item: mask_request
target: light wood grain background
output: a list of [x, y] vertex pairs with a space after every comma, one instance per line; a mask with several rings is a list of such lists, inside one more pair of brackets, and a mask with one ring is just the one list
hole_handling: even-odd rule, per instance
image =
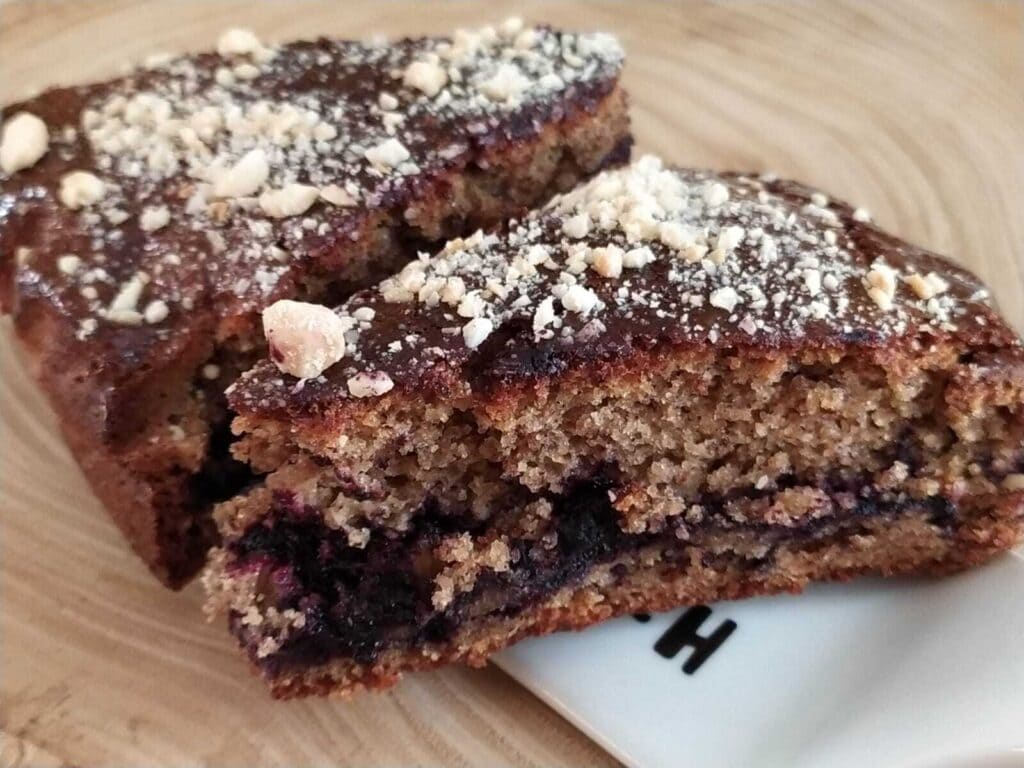
[[[776, 171], [806, 180], [870, 209], [881, 223], [912, 240], [962, 260], [986, 278], [1013, 324], [1024, 328], [1024, 42], [1024, 4], [1013, 2], [900, 2], [564, 3], [273, 2], [269, 1], [0, 2], [0, 104], [48, 84], [78, 82], [115, 72], [122, 63], [155, 51], [205, 48], [229, 25], [248, 25], [269, 39], [325, 34], [342, 36], [438, 32], [516, 14], [566, 27], [609, 29], [620, 36], [629, 52], [627, 75], [639, 148], [684, 164]], [[162, 590], [127, 552], [56, 435], [53, 417], [21, 366], [6, 321], [0, 322], [0, 765], [60, 766], [189, 765], [606, 765], [611, 758], [499, 671], [448, 671], [411, 677], [393, 692], [350, 702], [270, 702], [221, 629], [201, 621], [197, 585], [177, 594]]]

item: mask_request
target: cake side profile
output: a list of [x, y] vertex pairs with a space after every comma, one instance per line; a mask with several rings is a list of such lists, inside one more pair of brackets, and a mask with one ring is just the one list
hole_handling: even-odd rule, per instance
[[54, 89], [6, 109], [0, 144], [0, 308], [10, 316], [34, 374], [49, 395], [74, 456], [135, 550], [163, 582], [178, 587], [199, 569], [215, 536], [209, 508], [251, 481], [250, 468], [232, 459], [224, 387], [266, 353], [258, 323], [262, 309], [279, 299], [298, 298], [333, 303], [397, 270], [423, 246], [498, 223], [569, 188], [601, 167], [628, 159], [630, 141], [624, 94], [618, 83], [623, 52], [609, 35], [564, 33], [511, 20], [497, 27], [458, 31], [454, 36], [367, 43], [324, 39], [273, 46], [240, 29], [223, 34], [215, 52], [153, 60], [110, 82]]
[[267, 479], [215, 511], [224, 540], [205, 577], [211, 612], [226, 615], [232, 632], [277, 696], [351, 692], [391, 685], [406, 671], [459, 661], [473, 664], [522, 637], [590, 624], [623, 613], [664, 610], [686, 604], [802, 589], [810, 580], [841, 580], [861, 574], [942, 574], [979, 563], [1021, 540], [1024, 520], [1024, 352], [973, 274], [879, 230], [866, 213], [800, 184], [768, 177], [672, 169], [647, 156], [627, 169], [608, 171], [496, 234], [478, 233], [413, 262], [375, 288], [356, 293], [334, 312], [302, 303], [277, 304], [263, 316], [272, 357], [241, 376], [227, 392], [241, 437], [234, 450]]

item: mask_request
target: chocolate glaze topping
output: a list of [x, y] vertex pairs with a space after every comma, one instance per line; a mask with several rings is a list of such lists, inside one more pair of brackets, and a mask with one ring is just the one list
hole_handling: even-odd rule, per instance
[[659, 160], [647, 156], [628, 168], [609, 171], [510, 226], [507, 233], [478, 235], [450, 243], [441, 254], [415, 262], [379, 287], [356, 294], [336, 311], [348, 323], [346, 356], [319, 376], [300, 381], [264, 361], [243, 377], [228, 391], [234, 409], [269, 417], [317, 416], [360, 397], [432, 390], [446, 397], [556, 374], [589, 361], [622, 359], [636, 350], [684, 345], [775, 348], [848, 345], [878, 347], [900, 341], [925, 347], [933, 340], [954, 337], [966, 344], [1018, 345], [1019, 341], [991, 307], [985, 287], [970, 273], [878, 229], [864, 212], [800, 184], [764, 176], [664, 168]]

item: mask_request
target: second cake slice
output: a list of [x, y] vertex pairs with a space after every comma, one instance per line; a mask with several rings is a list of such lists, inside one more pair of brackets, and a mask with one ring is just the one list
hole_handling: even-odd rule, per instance
[[207, 578], [212, 607], [228, 614], [232, 631], [279, 696], [390, 685], [404, 671], [454, 661], [477, 663], [519, 637], [581, 626], [624, 613], [801, 588], [811, 579], [845, 579], [865, 572], [938, 574], [980, 562], [1020, 539], [1024, 498], [1024, 359], [1017, 337], [990, 306], [985, 289], [970, 273], [878, 230], [864, 213], [801, 185], [769, 178], [672, 169], [648, 157], [627, 169], [608, 172], [498, 234], [459, 240], [346, 302], [337, 312], [309, 304], [279, 303], [263, 315], [274, 362], [261, 363], [229, 389], [243, 458], [269, 475], [264, 485], [218, 510], [225, 541]]
[[495, 27], [458, 31], [453, 37], [371, 42], [320, 39], [271, 46], [243, 30], [227, 31], [215, 52], [156, 59], [118, 79], [83, 86], [53, 89], [8, 108], [0, 142], [0, 310], [10, 315], [37, 378], [50, 397], [70, 446], [96, 491], [136, 551], [163, 582], [178, 586], [198, 570], [213, 539], [210, 504], [229, 497], [249, 480], [245, 468], [231, 461], [223, 388], [264, 353], [258, 320], [264, 307], [284, 297], [333, 302], [390, 274], [415, 254], [415, 248], [503, 220], [629, 155], [625, 96], [618, 83], [623, 52], [609, 35], [564, 33], [512, 20]]

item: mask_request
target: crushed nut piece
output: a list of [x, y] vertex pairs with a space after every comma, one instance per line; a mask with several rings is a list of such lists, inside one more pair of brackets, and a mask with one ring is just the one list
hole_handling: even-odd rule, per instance
[[47, 127], [41, 119], [31, 113], [22, 111], [16, 114], [3, 124], [2, 133], [0, 133], [0, 170], [7, 174], [12, 174], [35, 165], [46, 153], [48, 149], [49, 139]]
[[592, 262], [594, 270], [603, 277], [608, 278], [617, 278], [621, 275], [623, 267], [623, 250], [616, 246], [613, 245], [592, 250]]
[[74, 254], [66, 254], [61, 256], [57, 260], [57, 264], [59, 271], [66, 275], [71, 275], [75, 273], [81, 264], [81, 260], [80, 257]]
[[259, 198], [259, 204], [264, 213], [273, 218], [283, 218], [301, 215], [309, 209], [321, 194], [321, 190], [308, 185], [294, 183], [280, 189], [265, 191]]
[[493, 322], [487, 318], [481, 317], [476, 317], [465, 324], [462, 329], [462, 333], [465, 345], [470, 349], [474, 349], [478, 347], [486, 340], [493, 330]]
[[387, 373], [380, 371], [360, 372], [347, 380], [347, 387], [351, 395], [358, 398], [373, 397], [382, 395], [392, 390], [394, 386], [394, 382]]
[[[419, 90], [429, 97], [435, 97], [448, 81], [447, 71], [435, 60], [419, 60], [411, 63], [406, 69], [403, 76], [403, 83], [407, 86]], [[389, 108], [394, 109], [398, 104]]]
[[219, 174], [214, 183], [213, 192], [216, 197], [223, 198], [234, 198], [250, 196], [256, 193], [266, 181], [269, 175], [269, 166], [265, 152], [258, 148], [249, 151], [233, 166]]
[[319, 190], [320, 197], [330, 204], [341, 207], [347, 207], [355, 205], [356, 201], [354, 197], [345, 189], [337, 185], [332, 184], [324, 187]]
[[582, 314], [587, 314], [597, 306], [599, 302], [597, 295], [593, 291], [578, 284], [573, 284], [567, 289], [561, 299], [561, 303], [565, 309]]
[[142, 230], [148, 232], [159, 230], [168, 224], [170, 220], [170, 214], [167, 206], [161, 206], [157, 207], [148, 207], [143, 210], [139, 218], [139, 225]]
[[270, 349], [270, 356], [280, 370], [303, 379], [317, 376], [344, 356], [346, 347], [344, 334], [350, 326], [344, 320], [327, 307], [298, 301], [282, 300], [274, 303], [263, 312], [263, 325]]
[[410, 153], [403, 144], [396, 139], [391, 138], [366, 151], [366, 158], [375, 166], [383, 168], [394, 168], [409, 159]]
[[143, 312], [143, 316], [146, 322], [150, 324], [154, 324], [159, 323], [166, 319], [169, 314], [169, 306], [162, 300], [155, 300], [147, 304]]
[[217, 42], [217, 51], [221, 56], [248, 55], [255, 53], [263, 47], [258, 37], [251, 30], [239, 28], [231, 28], [222, 33]]
[[58, 196], [61, 202], [67, 207], [74, 210], [95, 204], [103, 198], [106, 188], [105, 183], [94, 174], [86, 171], [73, 171], [62, 176]]
[[731, 312], [739, 301], [740, 297], [732, 287], [727, 286], [718, 289], [711, 293], [708, 301], [711, 305], [725, 310]]

